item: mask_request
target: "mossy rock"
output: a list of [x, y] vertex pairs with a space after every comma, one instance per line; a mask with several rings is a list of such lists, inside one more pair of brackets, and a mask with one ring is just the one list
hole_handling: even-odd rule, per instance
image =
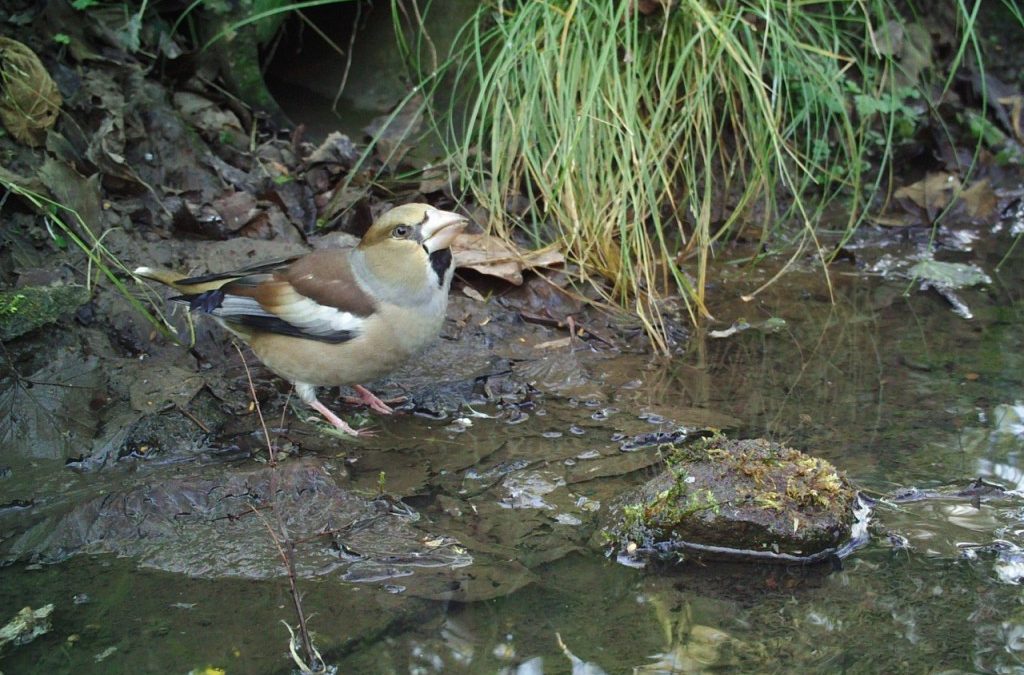
[[66, 315], [71, 314], [89, 300], [89, 292], [85, 287], [76, 285], [53, 285], [51, 286], [30, 286], [8, 291], [0, 291], [0, 341], [8, 341], [55, 321]]
[[662, 448], [667, 470], [620, 500], [612, 510], [613, 521], [604, 531], [604, 539], [626, 555], [677, 556], [681, 553], [708, 559], [745, 559], [784, 563], [807, 563], [828, 559], [849, 537], [854, 520], [856, 492], [830, 462], [764, 439], [732, 441], [720, 435], [685, 445], [667, 445]]

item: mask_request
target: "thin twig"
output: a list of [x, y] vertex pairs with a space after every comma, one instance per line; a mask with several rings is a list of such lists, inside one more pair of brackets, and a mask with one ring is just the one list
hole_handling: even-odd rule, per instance
[[259, 418], [261, 427], [263, 431], [268, 450], [271, 467], [276, 464], [276, 458], [270, 436], [259, 404], [250, 370], [242, 352], [237, 342], [232, 343], [238, 353], [245, 371], [253, 403], [256, 411]]
[[176, 406], [178, 411], [196, 424], [203, 432], [207, 433], [211, 433], [211, 430], [200, 420], [184, 408], [184, 407], [180, 406]]
[[[267, 530], [285, 566], [288, 573], [289, 588], [298, 619], [300, 639], [307, 659], [313, 663], [312, 672], [319, 672], [323, 670], [323, 662], [310, 637], [296, 582], [297, 577], [295, 572], [294, 555], [295, 543], [289, 540], [282, 541], [266, 519], [256, 508], [250, 505], [250, 509], [260, 518]], [[276, 468], [271, 468], [271, 479], [276, 475]], [[275, 512], [280, 523], [280, 511], [275, 507]], [[276, 491], [273, 496], [276, 502]]]
[[[339, 100], [346, 86], [353, 60], [355, 41], [358, 31], [362, 8], [362, 3], [356, 3], [356, 17], [352, 24], [353, 28], [345, 61], [345, 66], [342, 73], [342, 77], [333, 100], [331, 109], [336, 112]], [[334, 47], [333, 41], [330, 46]]]
[[247, 378], [253, 403], [261, 424], [270, 458], [269, 495], [277, 522], [278, 532], [274, 531], [262, 514], [254, 508], [250, 507], [265, 524], [286, 568], [290, 593], [298, 621], [299, 634], [306, 657], [317, 673], [323, 670], [323, 662], [318, 652], [313, 646], [297, 586], [297, 576], [295, 566], [295, 542], [290, 539], [278, 500], [277, 471], [276, 457], [268, 429], [265, 422], [257, 396], [249, 367], [237, 342], [232, 342], [242, 362]]

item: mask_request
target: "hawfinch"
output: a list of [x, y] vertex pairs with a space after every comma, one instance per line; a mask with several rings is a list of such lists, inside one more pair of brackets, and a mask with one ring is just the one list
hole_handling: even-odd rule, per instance
[[437, 338], [444, 319], [454, 268], [450, 244], [466, 223], [464, 216], [416, 203], [394, 207], [374, 222], [355, 248], [318, 250], [295, 258], [272, 261], [240, 270], [188, 278], [168, 270], [140, 267], [133, 273], [171, 286], [182, 295], [172, 298], [213, 316], [220, 324], [249, 344], [260, 360], [276, 374], [293, 383], [299, 397], [345, 434], [360, 435], [316, 398], [315, 386], [353, 385], [366, 405], [386, 415], [393, 410], [358, 382], [375, 379], [389, 372]]

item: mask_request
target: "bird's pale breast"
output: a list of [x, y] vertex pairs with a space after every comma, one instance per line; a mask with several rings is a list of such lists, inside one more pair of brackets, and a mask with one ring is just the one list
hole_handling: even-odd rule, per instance
[[253, 349], [262, 362], [277, 374], [291, 381], [321, 386], [347, 385], [371, 381], [389, 373], [433, 342], [437, 337], [444, 318], [444, 307], [431, 307], [429, 313], [422, 308], [404, 308], [393, 306], [385, 306], [366, 320], [365, 328], [359, 336], [343, 343], [333, 344], [273, 334], [260, 334], [249, 339]]

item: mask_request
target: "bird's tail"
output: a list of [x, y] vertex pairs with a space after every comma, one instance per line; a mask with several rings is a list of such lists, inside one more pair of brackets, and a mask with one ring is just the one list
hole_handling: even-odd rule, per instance
[[136, 276], [155, 281], [171, 287], [183, 295], [190, 296], [218, 289], [226, 283], [237, 278], [237, 274], [211, 275], [199, 277], [187, 277], [183, 274], [162, 268], [142, 266], [137, 268], [132, 272]]

